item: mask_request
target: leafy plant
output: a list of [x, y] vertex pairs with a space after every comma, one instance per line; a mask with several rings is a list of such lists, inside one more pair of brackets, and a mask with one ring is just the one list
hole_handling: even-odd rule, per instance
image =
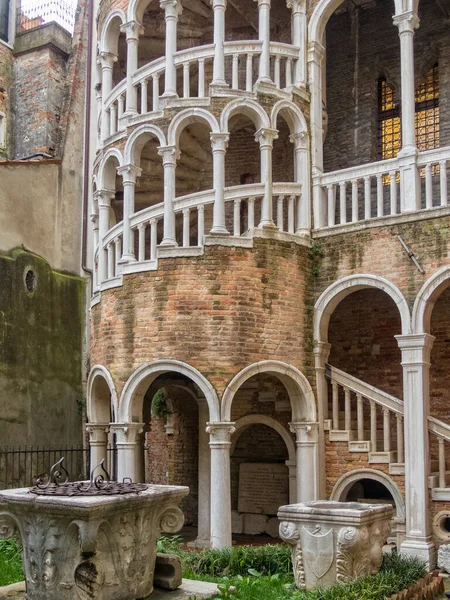
[[24, 579], [22, 568], [22, 550], [18, 541], [14, 539], [8, 539], [6, 540], [0, 540], [0, 586], [8, 585], [12, 583], [15, 583]]
[[157, 553], [175, 554], [179, 554], [181, 545], [183, 541], [181, 536], [174, 535], [169, 537], [163, 536], [158, 539], [157, 546]]
[[165, 392], [161, 389], [156, 392], [153, 398], [151, 406], [151, 412], [153, 416], [158, 417], [164, 419], [168, 415], [173, 413], [168, 409], [167, 404], [167, 397]]

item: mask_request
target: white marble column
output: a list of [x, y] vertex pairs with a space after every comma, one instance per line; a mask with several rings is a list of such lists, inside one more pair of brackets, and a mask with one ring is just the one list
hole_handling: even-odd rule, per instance
[[309, 43], [308, 52], [308, 57], [309, 79], [311, 98], [311, 154], [313, 189], [313, 204], [314, 228], [319, 228], [325, 226], [325, 195], [321, 184], [321, 180], [323, 173], [323, 109], [322, 105], [323, 83], [323, 75], [322, 64], [325, 54], [325, 50], [323, 46], [317, 42]]
[[198, 456], [198, 467], [199, 471], [198, 484], [198, 527], [197, 538], [195, 542], [195, 547], [200, 548], [205, 547], [209, 547], [211, 531], [210, 529], [211, 507], [210, 497], [211, 495], [211, 466], [209, 442], [209, 436], [206, 430], [206, 425], [208, 420], [209, 412], [208, 406], [205, 400], [198, 402], [199, 412], [199, 433]]
[[93, 225], [93, 238], [92, 269], [93, 273], [92, 282], [92, 289], [93, 291], [97, 290], [99, 282], [99, 276], [98, 267], [96, 270], [96, 253], [99, 252], [99, 219], [98, 200], [98, 196], [97, 192], [94, 192], [93, 201], [93, 211], [90, 215], [90, 218]]
[[164, 210], [163, 239], [160, 246], [177, 246], [175, 224], [174, 202], [176, 193], [176, 171], [177, 161], [180, 157], [180, 153], [175, 146], [158, 147], [158, 155], [162, 156], [164, 172]]
[[90, 461], [90, 470], [92, 471], [102, 460], [107, 458], [107, 449], [108, 441], [109, 423], [87, 423], [86, 430], [89, 435]]
[[215, 193], [215, 197], [213, 211], [213, 225], [210, 233], [214, 235], [228, 235], [229, 233], [225, 224], [225, 202], [224, 198], [225, 180], [225, 157], [229, 139], [229, 133], [210, 133], [213, 156], [213, 182]]
[[138, 115], [137, 96], [137, 89], [132, 82], [132, 78], [138, 67], [138, 52], [139, 36], [145, 31], [141, 24], [136, 21], [131, 21], [121, 26], [121, 31], [126, 33], [127, 51], [127, 73], [126, 104], [126, 110], [123, 116], [126, 117], [132, 117]]
[[264, 184], [264, 195], [261, 210], [261, 220], [258, 227], [276, 227], [273, 221], [272, 196], [273, 179], [272, 174], [272, 158], [273, 142], [278, 136], [278, 131], [273, 129], [263, 128], [258, 131], [255, 136], [255, 140], [260, 143], [261, 167], [261, 180]]
[[124, 193], [123, 212], [123, 236], [121, 264], [136, 261], [134, 243], [134, 233], [130, 227], [130, 219], [135, 211], [135, 193], [136, 181], [143, 170], [133, 165], [126, 165], [117, 169], [118, 174], [122, 176]]
[[99, 215], [99, 254], [98, 283], [99, 285], [107, 279], [108, 270], [107, 263], [107, 250], [103, 248], [103, 241], [110, 228], [111, 201], [115, 196], [115, 192], [107, 190], [100, 190], [97, 192]]
[[101, 91], [102, 97], [102, 107], [101, 130], [101, 142], [103, 143], [110, 134], [110, 126], [109, 122], [110, 120], [106, 110], [106, 100], [112, 91], [113, 83], [113, 68], [114, 64], [117, 60], [117, 56], [108, 52], [100, 52], [99, 60], [101, 65], [102, 77]]
[[230, 460], [231, 436], [235, 431], [234, 423], [228, 422], [212, 422], [207, 425], [206, 431], [210, 434], [211, 466], [211, 546], [214, 548], [231, 547], [232, 543], [231, 518], [231, 492], [230, 469]]
[[297, 211], [297, 221], [295, 227], [296, 234], [301, 235], [309, 235], [311, 227], [311, 208], [310, 185], [310, 171], [309, 148], [309, 140], [306, 132], [302, 132], [290, 136], [290, 140], [294, 145], [295, 156], [294, 167], [294, 180], [302, 185], [301, 197]]
[[395, 336], [402, 353], [404, 404], [405, 465], [406, 517], [406, 537], [401, 546], [401, 553], [405, 555], [414, 555], [427, 563], [431, 569], [435, 566], [435, 552], [430, 533], [429, 497], [428, 480], [430, 464], [428, 426], [429, 406], [429, 379], [430, 355], [434, 338], [428, 334]]
[[401, 108], [402, 148], [398, 155], [400, 163], [400, 178], [401, 212], [410, 212], [420, 209], [420, 182], [419, 171], [417, 167], [417, 151], [415, 135], [415, 89], [414, 66], [414, 31], [419, 25], [419, 19], [412, 11], [393, 16], [394, 24], [398, 27], [400, 40], [401, 94]]
[[296, 461], [285, 460], [285, 464], [288, 468], [289, 472], [289, 504], [293, 504], [297, 503], [297, 465]]
[[143, 450], [140, 441], [140, 435], [143, 431], [144, 424], [140, 423], [121, 424], [113, 422], [110, 426], [112, 432], [116, 434], [117, 464], [117, 478], [118, 482], [122, 482], [124, 478], [130, 478], [134, 482], [144, 482], [143, 461], [140, 455]]
[[258, 3], [259, 23], [259, 39], [262, 43], [262, 46], [259, 65], [259, 76], [255, 87], [262, 87], [267, 86], [273, 89], [274, 85], [270, 75], [270, 16], [271, 0], [253, 0]]
[[325, 449], [325, 443], [324, 424], [328, 417], [328, 385], [326, 377], [326, 365], [330, 354], [331, 344], [324, 342], [316, 342], [314, 349], [316, 380], [319, 428], [318, 435], [319, 449], [319, 498], [326, 499], [326, 485], [325, 464], [326, 460]]
[[307, 502], [319, 499], [319, 475], [318, 468], [319, 464], [318, 455], [318, 423], [302, 422], [294, 422], [289, 424], [291, 432], [296, 434], [297, 462], [297, 502]]
[[176, 82], [176, 69], [174, 61], [175, 55], [177, 51], [177, 32], [178, 18], [182, 12], [182, 8], [180, 0], [160, 0], [160, 6], [165, 12], [166, 33], [165, 38], [166, 42], [165, 57], [166, 64], [165, 73], [165, 89], [163, 97], [178, 97]]
[[225, 57], [224, 53], [225, 33], [225, 16], [227, 4], [227, 0], [211, 0], [214, 14], [214, 52], [213, 75], [213, 80], [211, 83], [212, 86], [221, 87], [227, 86], [225, 78]]
[[294, 86], [301, 88], [306, 89], [306, 75], [307, 71], [306, 62], [307, 30], [306, 0], [287, 0], [287, 6], [292, 12], [291, 28], [292, 30], [291, 39], [294, 46], [299, 47], [299, 56], [295, 66], [294, 77]]

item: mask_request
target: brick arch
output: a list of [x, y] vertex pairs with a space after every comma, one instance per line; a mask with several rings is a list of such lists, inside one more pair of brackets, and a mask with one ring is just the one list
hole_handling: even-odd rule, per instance
[[402, 492], [396, 483], [387, 475], [381, 471], [373, 469], [359, 469], [343, 474], [336, 483], [330, 495], [330, 500], [340, 502], [353, 485], [362, 479], [371, 479], [380, 483], [386, 487], [393, 497], [396, 507], [396, 516], [404, 521], [406, 514], [405, 503]]
[[257, 131], [263, 128], [270, 128], [270, 120], [267, 113], [256, 101], [249, 99], [241, 99], [239, 98], [226, 105], [221, 114], [220, 119], [220, 130], [225, 133], [228, 132], [229, 122], [230, 118], [236, 114], [242, 114], [248, 117], [254, 124]]
[[[95, 365], [90, 371], [87, 383], [87, 415], [89, 423], [110, 423], [110, 414], [113, 421], [117, 413], [117, 395], [113, 379], [108, 370], [103, 365]], [[99, 381], [103, 381], [109, 390], [110, 396], [109, 406], [106, 406], [105, 399], [99, 397], [96, 388]]]
[[339, 303], [347, 296], [354, 292], [362, 289], [373, 288], [384, 291], [396, 304], [400, 314], [403, 336], [411, 332], [411, 323], [409, 307], [401, 291], [391, 282], [379, 276], [367, 274], [362, 275], [355, 275], [349, 276], [337, 281], [324, 291], [315, 304], [314, 327], [314, 340], [317, 342], [327, 342], [328, 338], [328, 329], [330, 318]]
[[174, 372], [185, 376], [196, 384], [202, 392], [206, 400], [209, 410], [209, 421], [220, 421], [220, 411], [218, 399], [215, 390], [208, 380], [196, 369], [188, 364], [180, 361], [172, 360], [160, 360], [144, 364], [138, 368], [130, 377], [123, 388], [118, 409], [118, 420], [122, 423], [131, 423], [142, 418], [142, 408], [144, 396], [148, 388], [151, 384], [159, 375], [167, 373]]
[[265, 373], [277, 377], [285, 387], [290, 398], [292, 414], [292, 420], [296, 422], [306, 421], [313, 422], [317, 421], [315, 398], [311, 387], [305, 376], [296, 368], [283, 362], [267, 360], [259, 362], [249, 366], [240, 371], [231, 381], [223, 393], [221, 411], [222, 421], [227, 422], [231, 421], [231, 410], [235, 394], [246, 381], [257, 374]]
[[445, 289], [450, 286], [450, 266], [448, 265], [438, 270], [434, 275], [425, 282], [418, 294], [415, 300], [412, 313], [412, 334], [430, 333], [431, 317], [434, 306], [439, 297]]
[[174, 117], [170, 124], [167, 137], [169, 146], [174, 146], [178, 148], [179, 144], [179, 140], [182, 132], [187, 126], [193, 123], [200, 122], [206, 124], [210, 128], [212, 133], [219, 133], [219, 123], [213, 114], [206, 110], [199, 108], [190, 108], [182, 111]]
[[163, 132], [159, 127], [150, 124], [146, 124], [135, 129], [126, 142], [124, 153], [124, 158], [125, 164], [131, 164], [139, 166], [141, 153], [144, 146], [150, 139], [154, 138], [158, 140], [160, 146], [166, 146], [166, 138]]
[[271, 117], [270, 117], [272, 129], [277, 129], [277, 120], [279, 116], [282, 116], [288, 125], [291, 135], [299, 133], [307, 133], [307, 126], [305, 118], [300, 108], [292, 102], [287, 100], [279, 100], [274, 106], [271, 112]]
[[233, 438], [231, 454], [234, 448], [234, 447], [240, 436], [244, 431], [247, 428], [254, 425], [264, 425], [276, 431], [285, 443], [288, 452], [289, 460], [294, 464], [296, 461], [296, 451], [294, 442], [288, 432], [281, 423], [270, 417], [265, 415], [255, 414], [249, 414], [251, 415], [246, 415], [237, 420], [234, 425], [236, 432]]

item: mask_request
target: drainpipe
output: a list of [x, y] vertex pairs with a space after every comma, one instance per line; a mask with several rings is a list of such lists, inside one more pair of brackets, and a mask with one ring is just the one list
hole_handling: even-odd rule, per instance
[[88, 268], [87, 263], [87, 238], [88, 216], [89, 180], [88, 174], [89, 170], [90, 146], [90, 138], [89, 134], [90, 130], [91, 114], [91, 96], [92, 74], [92, 49], [93, 27], [94, 0], [88, 0], [88, 37], [87, 60], [86, 89], [86, 102], [84, 148], [84, 167], [83, 172], [84, 176], [83, 189], [83, 210], [82, 233], [82, 270], [88, 273], [92, 276], [92, 269]]

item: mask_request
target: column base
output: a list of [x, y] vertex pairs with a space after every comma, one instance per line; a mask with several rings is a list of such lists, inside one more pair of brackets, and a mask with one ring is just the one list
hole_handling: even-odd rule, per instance
[[413, 538], [406, 538], [400, 548], [400, 554], [403, 556], [413, 556], [425, 562], [429, 570], [433, 569], [436, 565], [436, 549], [430, 538], [415, 539]]
[[222, 88], [230, 89], [230, 87], [224, 79], [223, 80], [217, 79], [218, 80], [213, 80], [210, 84], [210, 88], [218, 88], [219, 90]]
[[295, 234], [299, 236], [308, 237], [310, 237], [311, 233], [311, 230], [306, 228], [299, 228], [295, 230]]
[[272, 220], [263, 220], [265, 221], [260, 221], [258, 228], [269, 228], [274, 230], [278, 230], [278, 228]]
[[230, 233], [226, 228], [225, 226], [215, 226], [210, 230], [210, 234], [213, 235], [221, 235], [226, 236], [230, 235]]
[[194, 540], [190, 542], [187, 543], [187, 547], [189, 548], [196, 549], [200, 549], [198, 550], [211, 547], [211, 542], [209, 537], [199, 537]]
[[253, 87], [254, 92], [258, 92], [262, 93], [271, 94], [278, 91], [278, 89], [274, 82], [270, 79], [258, 79], [254, 85], [254, 89]]
[[178, 244], [175, 238], [166, 237], [161, 241], [160, 246], [165, 247], [178, 247]]
[[139, 114], [137, 109], [127, 109], [122, 115], [121, 119], [133, 118], [134, 117], [138, 116]]
[[123, 254], [119, 261], [118, 260], [119, 264], [126, 264], [130, 263], [137, 262], [136, 258], [134, 255], [130, 254]]

